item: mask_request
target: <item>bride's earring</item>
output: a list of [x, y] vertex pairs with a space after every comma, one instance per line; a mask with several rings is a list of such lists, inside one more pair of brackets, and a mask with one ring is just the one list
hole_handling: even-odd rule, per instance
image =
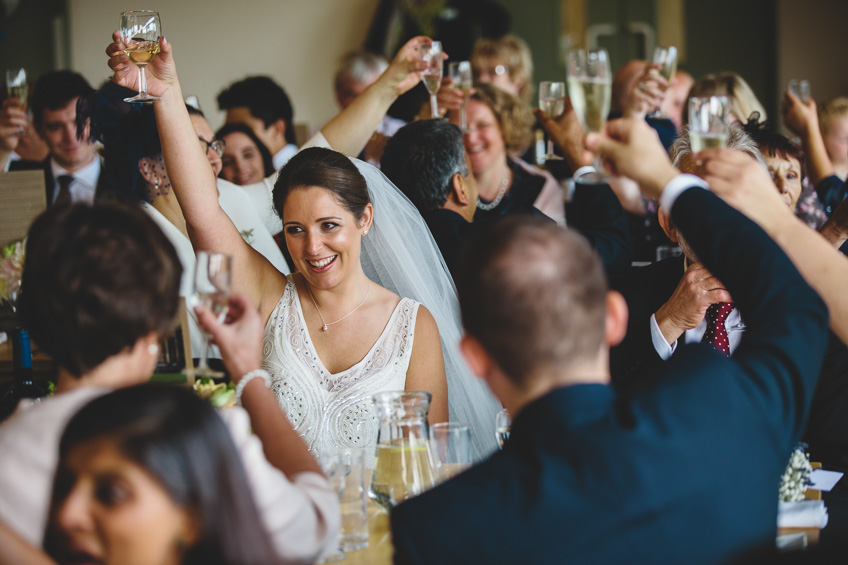
[[364, 229], [366, 230], [363, 230], [362, 234], [363, 236], [367, 235], [368, 231], [368, 229]]

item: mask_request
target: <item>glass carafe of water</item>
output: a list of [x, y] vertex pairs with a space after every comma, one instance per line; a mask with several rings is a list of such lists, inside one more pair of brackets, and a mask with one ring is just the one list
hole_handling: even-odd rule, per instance
[[431, 396], [428, 392], [417, 391], [413, 392], [383, 392], [373, 396], [379, 424], [374, 471], [368, 495], [386, 510], [436, 485], [435, 467], [429, 440], [428, 416]]

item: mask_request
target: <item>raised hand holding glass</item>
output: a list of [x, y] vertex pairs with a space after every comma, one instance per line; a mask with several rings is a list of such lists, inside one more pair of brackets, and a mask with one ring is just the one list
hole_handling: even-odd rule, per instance
[[162, 34], [162, 29], [159, 14], [154, 11], [128, 11], [121, 14], [121, 31], [122, 41], [125, 46], [124, 52], [139, 68], [139, 93], [136, 97], [125, 98], [125, 102], [149, 103], [161, 99], [147, 93], [145, 67], [159, 51], [160, 47], [159, 41]]

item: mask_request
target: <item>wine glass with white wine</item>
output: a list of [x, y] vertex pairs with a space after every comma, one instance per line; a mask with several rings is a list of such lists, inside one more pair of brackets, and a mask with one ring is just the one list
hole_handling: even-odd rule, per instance
[[[653, 64], [661, 66], [656, 72], [664, 78], [670, 85], [676, 73], [678, 61], [677, 47], [673, 46], [666, 48], [657, 46], [654, 51]], [[658, 106], [650, 115], [655, 118], [665, 118], [661, 109]]]
[[473, 83], [471, 63], [468, 61], [462, 61], [458, 62], [450, 62], [448, 75], [453, 83], [453, 87], [459, 89], [463, 94], [463, 101], [460, 110], [460, 127], [463, 132], [467, 131], [467, 118], [466, 109]]
[[704, 149], [725, 147], [730, 127], [728, 123], [729, 103], [728, 98], [723, 96], [710, 96], [712, 97], [691, 98], [688, 105], [689, 119], [689, 131], [691, 148], [693, 153], [697, 153]]
[[[567, 62], [569, 96], [576, 114], [586, 133], [600, 133], [603, 129], [605, 122], [610, 110], [612, 77], [608, 53], [604, 48], [596, 50], [577, 50], [569, 52]], [[574, 180], [579, 183], [597, 184], [605, 182], [607, 176], [604, 172], [600, 157], [594, 157], [595, 172], [582, 175]]]
[[[26, 72], [24, 68], [15, 68], [6, 70], [6, 81], [7, 97], [17, 99], [19, 108], [22, 109], [26, 106], [28, 97], [28, 85]], [[24, 135], [24, 128], [20, 126], [16, 134], [20, 136]]]
[[[232, 260], [231, 256], [219, 253], [201, 251], [197, 253], [194, 282], [194, 295], [195, 303], [202, 306], [212, 312], [220, 322], [224, 321], [228, 308], [228, 298], [231, 290], [232, 270]], [[210, 336], [203, 331], [202, 347], [199, 366], [195, 369], [196, 376], [216, 378], [224, 377], [223, 373], [211, 369], [208, 365], [207, 360]]]
[[162, 29], [159, 14], [154, 11], [129, 11], [121, 13], [121, 32], [122, 40], [125, 46], [124, 52], [139, 68], [139, 95], [124, 99], [124, 102], [150, 103], [161, 99], [147, 93], [145, 67], [159, 51], [160, 47], [159, 41], [162, 36]]
[[431, 109], [431, 117], [436, 118], [440, 117], [438, 112], [437, 93], [441, 84], [441, 80], [443, 75], [443, 68], [442, 45], [439, 41], [434, 41], [428, 45], [422, 45], [420, 49], [421, 57], [422, 61], [428, 63], [428, 67], [421, 72], [424, 83], [430, 95]]
[[[539, 107], [545, 114], [551, 118], [555, 118], [563, 113], [565, 106], [566, 88], [564, 82], [558, 82], [542, 81], [539, 86]], [[554, 160], [561, 160], [562, 158], [554, 153], [553, 141], [549, 138], [547, 142], [547, 154], [543, 156], [545, 161]]]

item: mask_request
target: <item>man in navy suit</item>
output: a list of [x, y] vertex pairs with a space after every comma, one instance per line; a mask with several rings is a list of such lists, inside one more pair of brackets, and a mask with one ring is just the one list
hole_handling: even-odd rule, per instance
[[0, 168], [12, 171], [21, 170], [43, 170], [45, 174], [45, 188], [48, 206], [58, 202], [92, 202], [106, 192], [101, 174], [101, 163], [94, 144], [85, 138], [86, 131], [80, 139], [77, 129], [77, 101], [93, 92], [87, 81], [79, 74], [69, 71], [53, 71], [40, 76], [29, 100], [35, 129], [45, 141], [49, 149], [47, 161], [37, 162], [10, 160], [19, 138], [14, 131], [26, 118], [22, 109], [15, 104], [4, 103], [0, 123], [0, 131], [12, 133], [0, 137]]
[[607, 137], [592, 136], [590, 143], [621, 173], [637, 181], [648, 198], [660, 199], [708, 269], [724, 282], [747, 319], [747, 339], [731, 360], [703, 343], [686, 345], [654, 375], [652, 386], [623, 401], [609, 385], [608, 349], [623, 338], [628, 311], [620, 294], [607, 291], [600, 265], [583, 239], [554, 227], [519, 218], [500, 225], [470, 247], [458, 287], [465, 333], [461, 346], [468, 362], [513, 416], [512, 435], [502, 451], [455, 478], [396, 507], [390, 514], [396, 563], [719, 563], [753, 546], [773, 544], [776, 528], [778, 480], [805, 421], [823, 353], [828, 321], [825, 306], [780, 249], [761, 229], [708, 191], [700, 178], [678, 174], [645, 121], [621, 120], [607, 124]]

